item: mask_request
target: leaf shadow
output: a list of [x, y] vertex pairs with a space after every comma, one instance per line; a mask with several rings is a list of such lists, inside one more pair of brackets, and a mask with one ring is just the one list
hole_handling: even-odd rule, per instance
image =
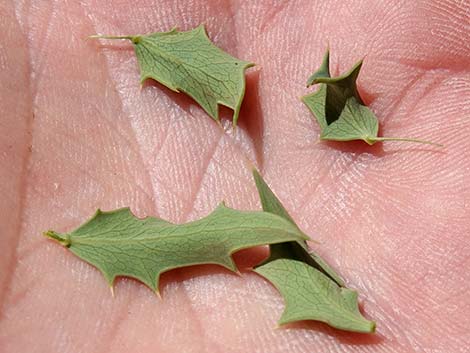
[[208, 119], [213, 120], [200, 106], [193, 98], [182, 91], [178, 92], [173, 91], [168, 88], [162, 84], [152, 79], [146, 79], [142, 85], [142, 90], [156, 90], [155, 94], [163, 94], [167, 97], [173, 102], [182, 110], [189, 115], [185, 118], [193, 119], [197, 118], [192, 110], [192, 107], [197, 107], [202, 113], [206, 115]]
[[263, 138], [264, 128], [264, 119], [260, 102], [259, 84], [260, 76], [260, 70], [255, 71], [251, 71], [246, 74], [246, 89], [244, 98], [239, 115], [238, 126], [247, 132], [247, 133], [250, 138], [254, 148], [256, 162], [259, 169], [263, 169], [264, 161], [264, 152], [263, 154], [264, 146]]
[[[176, 269], [166, 272], [161, 275], [159, 289], [163, 300], [165, 300], [165, 288], [172, 283], [179, 282], [216, 275], [225, 275], [237, 277], [245, 273], [253, 273], [251, 269], [269, 256], [269, 251], [267, 245], [253, 248], [242, 250], [233, 255], [234, 260], [240, 270], [240, 273], [233, 272], [221, 266], [215, 265], [197, 265]], [[368, 334], [342, 331], [331, 327], [326, 324], [321, 322], [305, 320], [277, 327], [278, 330], [307, 330], [313, 332], [319, 332], [334, 338], [344, 344], [355, 346], [372, 346], [377, 345], [385, 341], [386, 337], [380, 334]], [[124, 277], [118, 277], [118, 282], [135, 282], [136, 285], [142, 285], [142, 283], [132, 278]], [[360, 305], [361, 309], [362, 312], [362, 305]]]
[[241, 250], [233, 254], [232, 257], [237, 266], [239, 273], [232, 272], [222, 266], [209, 264], [189, 266], [168, 271], [162, 274], [160, 278], [160, 286], [159, 284], [160, 293], [163, 293], [165, 288], [172, 282], [179, 282], [196, 278], [222, 274], [231, 276], [238, 277], [243, 273], [252, 272], [249, 270], [265, 259], [268, 256], [269, 252], [267, 245]]
[[360, 96], [362, 100], [366, 106], [370, 106], [377, 98], [378, 95], [377, 94], [373, 94], [367, 90], [363, 88], [360, 84], [360, 78], [358, 81], [358, 86], [357, 88]]
[[308, 330], [314, 332], [319, 332], [334, 338], [340, 342], [344, 344], [355, 346], [372, 346], [380, 344], [384, 342], [386, 338], [382, 335], [378, 333], [372, 334], [357, 333], [353, 332], [342, 331], [338, 329], [333, 328], [324, 323], [315, 321], [309, 321], [301, 321], [284, 325], [278, 328], [280, 330], [286, 329], [287, 330]]
[[333, 149], [340, 152], [353, 153], [358, 155], [363, 154], [368, 154], [372, 155], [376, 157], [384, 157], [387, 153], [384, 151], [382, 143], [377, 143], [373, 145], [369, 145], [362, 141], [349, 141], [345, 142], [339, 141], [331, 141], [323, 140], [318, 142], [326, 149]]
[[[317, 144], [322, 145], [322, 148], [329, 149], [333, 149], [340, 152], [351, 153], [359, 155], [364, 154], [369, 154], [375, 157], [382, 158], [382, 157], [391, 156], [400, 153], [406, 153], [411, 152], [415, 153], [420, 152], [424, 152], [438, 154], [442, 155], [447, 153], [446, 149], [430, 145], [412, 142], [408, 142], [388, 141], [378, 142], [372, 145], [369, 145], [363, 141], [358, 140], [350, 141], [337, 141], [319, 140]], [[388, 147], [392, 144], [400, 144], [395, 148], [391, 149]], [[386, 152], [384, 148], [384, 144], [389, 144]], [[379, 136], [382, 136], [381, 132], [382, 128], [379, 131]]]
[[[194, 114], [191, 111], [191, 107], [195, 106], [206, 114], [196, 101], [184, 92], [175, 92], [165, 86], [154, 80], [149, 78], [142, 83], [141, 90], [156, 90], [155, 94], [164, 94], [172, 101], [178, 105], [182, 110], [186, 112], [189, 118], [194, 118]], [[122, 41], [122, 43], [99, 43], [95, 45], [104, 52], [134, 52], [133, 45], [127, 41]], [[139, 70], [137, 59], [135, 59], [136, 70]], [[135, 77], [137, 83], [140, 79], [140, 75]], [[209, 117], [209, 119], [213, 119]]]

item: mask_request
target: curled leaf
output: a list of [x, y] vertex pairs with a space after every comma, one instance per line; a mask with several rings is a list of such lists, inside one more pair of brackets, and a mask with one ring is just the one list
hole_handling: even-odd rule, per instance
[[320, 67], [307, 81], [307, 86], [315, 84], [320, 84], [320, 88], [315, 92], [302, 97], [303, 101], [315, 117], [320, 126], [321, 131], [320, 139], [324, 140], [343, 141], [362, 140], [370, 145], [380, 141], [407, 141], [433, 145], [442, 147], [442, 145], [427, 141], [412, 138], [378, 137], [378, 120], [374, 113], [367, 107], [364, 104], [357, 89], [356, 83], [362, 64], [362, 60], [355, 64], [351, 70], [341, 76], [335, 77], [330, 77], [329, 64], [329, 51], [327, 51]]
[[327, 51], [320, 67], [307, 81], [307, 87], [316, 84], [322, 84], [326, 89], [323, 99], [324, 109], [324, 118], [328, 126], [339, 118], [348, 99], [354, 97], [360, 104], [364, 104], [358, 92], [356, 83], [362, 64], [362, 60], [358, 62], [346, 73], [335, 78], [330, 77], [329, 62], [329, 51]]
[[[344, 281], [320, 256], [309, 250], [306, 241], [300, 241], [288, 242], [270, 245], [270, 257], [262, 263], [258, 267], [277, 259], [284, 258], [292, 259], [304, 262], [322, 272], [340, 286], [344, 286]], [[253, 174], [262, 205], [263, 211], [275, 214], [287, 220], [297, 227], [295, 222], [277, 197], [264, 180], [256, 169], [253, 169]]]
[[[281, 325], [302, 320], [315, 320], [324, 322], [336, 328], [344, 330], [369, 333], [375, 331], [375, 323], [364, 318], [358, 309], [357, 292], [345, 287], [345, 282], [321, 257], [308, 249], [305, 240], [298, 240], [270, 245], [271, 256], [253, 270], [268, 280], [278, 289], [285, 301], [285, 309], [278, 323]], [[257, 170], [253, 170], [254, 177], [264, 211], [279, 215], [295, 225], [294, 221], [282, 204], [263, 179]]]

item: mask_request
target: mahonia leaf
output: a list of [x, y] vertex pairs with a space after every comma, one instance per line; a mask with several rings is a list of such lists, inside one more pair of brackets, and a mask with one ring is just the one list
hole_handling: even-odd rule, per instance
[[329, 50], [327, 50], [320, 68], [307, 80], [307, 87], [308, 87], [314, 84], [323, 84], [326, 86], [326, 90], [323, 102], [325, 108], [324, 119], [327, 125], [331, 124], [339, 118], [348, 98], [355, 97], [357, 101], [363, 104], [362, 100], [357, 89], [356, 81], [362, 66], [362, 60], [356, 63], [351, 70], [340, 76], [334, 78], [330, 77], [329, 64]]
[[328, 324], [333, 327], [343, 330], [367, 333], [375, 332], [375, 323], [364, 318], [359, 310], [357, 302], [357, 292], [349, 289], [340, 287], [329, 278], [319, 271], [305, 263], [290, 259], [279, 259], [258, 267], [255, 271], [270, 281], [278, 290], [285, 299], [285, 309], [279, 321], [280, 325], [303, 320], [317, 320]]
[[242, 249], [261, 245], [291, 241], [302, 241], [308, 239], [296, 226], [280, 217], [267, 212], [255, 211], [240, 211], [229, 208], [222, 204], [209, 215], [197, 221], [179, 225], [173, 224], [158, 218], [148, 217], [144, 219], [138, 219], [127, 208], [109, 212], [97, 211], [93, 218], [70, 233], [61, 234], [54, 231], [47, 231], [44, 235], [59, 242], [77, 256], [98, 268], [103, 274], [111, 287], [117, 276], [128, 276], [139, 280], [155, 291], [158, 291], [158, 281], [161, 274], [172, 269], [199, 264], [217, 264], [233, 271], [237, 270], [231, 257], [232, 253]]
[[214, 45], [207, 36], [204, 26], [201, 25], [191, 31], [182, 32], [175, 29], [168, 32], [159, 32], [147, 35], [113, 36], [95, 35], [91, 38], [116, 39], [127, 39], [132, 41], [141, 71], [141, 83], [150, 77], [176, 92], [182, 91], [191, 96], [214, 120], [219, 121], [218, 103], [234, 110], [233, 119], [233, 124], [236, 125], [245, 91], [245, 70], [255, 64], [239, 60], [226, 53]]
[[[344, 280], [318, 255], [313, 252], [309, 252], [305, 239], [270, 245], [271, 254], [268, 259], [256, 267], [254, 271], [264, 277], [276, 287], [284, 298], [286, 306], [278, 325], [303, 320], [319, 320], [339, 329], [360, 332], [374, 332], [376, 323], [366, 320], [361, 314], [358, 308], [356, 291], [346, 288]], [[264, 211], [273, 213], [287, 220], [297, 227], [293, 219], [256, 169], [252, 169], [254, 177]]]
[[[262, 266], [267, 263], [280, 258], [285, 258], [297, 260], [304, 262], [322, 272], [334, 281], [337, 285], [341, 286], [345, 285], [344, 281], [320, 256], [309, 250], [305, 241], [297, 241], [293, 242], [288, 242], [270, 245], [270, 255], [267, 260], [256, 267]], [[264, 180], [256, 169], [253, 169], [253, 174], [261, 202], [263, 211], [275, 214], [287, 220], [297, 227], [295, 222], [277, 197]]]
[[378, 137], [378, 120], [374, 113], [367, 107], [364, 104], [357, 89], [356, 83], [362, 64], [362, 60], [355, 64], [351, 70], [341, 76], [335, 77], [330, 77], [329, 64], [329, 51], [327, 51], [320, 67], [307, 81], [307, 86], [315, 84], [320, 84], [320, 88], [315, 92], [302, 97], [302, 100], [313, 114], [318, 122], [321, 130], [320, 139], [324, 140], [343, 141], [362, 140], [371, 145], [380, 141], [405, 141], [429, 144], [442, 147], [442, 145], [433, 142], [410, 138]]

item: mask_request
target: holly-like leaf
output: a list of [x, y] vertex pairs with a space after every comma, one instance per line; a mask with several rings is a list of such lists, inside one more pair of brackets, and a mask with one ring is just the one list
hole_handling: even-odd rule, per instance
[[98, 268], [103, 274], [111, 287], [117, 276], [127, 276], [140, 280], [153, 290], [157, 290], [159, 277], [163, 272], [182, 267], [200, 264], [217, 264], [236, 272], [236, 267], [230, 255], [239, 250], [260, 245], [292, 241], [302, 241], [308, 239], [296, 226], [280, 217], [267, 212], [251, 211], [239, 211], [226, 207], [222, 204], [206, 217], [196, 221], [179, 225], [173, 224], [163, 220], [151, 217], [139, 220], [127, 208], [109, 212], [98, 211], [93, 218], [72, 232], [63, 234], [48, 230], [44, 235], [59, 242], [77, 256]]
[[102, 35], [90, 36], [94, 38], [115, 39], [127, 39], [132, 41], [141, 71], [141, 83], [150, 77], [176, 92], [182, 91], [191, 96], [214, 120], [219, 121], [218, 104], [223, 105], [234, 110], [233, 119], [233, 124], [236, 125], [245, 91], [245, 70], [254, 65], [250, 62], [239, 60], [226, 53], [214, 45], [208, 38], [203, 25], [189, 31], [181, 32], [176, 29], [166, 32], [159, 32], [147, 35], [108, 36]]
[[[264, 277], [274, 285], [285, 299], [285, 309], [279, 321], [279, 325], [302, 320], [319, 320], [339, 329], [360, 332], [373, 332], [376, 324], [365, 319], [358, 310], [357, 297], [357, 291], [346, 288], [344, 280], [318, 255], [313, 252], [309, 251], [305, 240], [298, 240], [270, 245], [271, 254], [268, 259], [256, 267], [254, 271]], [[295, 225], [294, 221], [282, 204], [269, 187], [255, 168], [253, 173], [264, 211], [278, 215]]]
[[357, 298], [357, 292], [349, 289], [340, 287], [329, 278], [319, 271], [305, 263], [290, 259], [279, 259], [258, 267], [255, 271], [270, 281], [279, 291], [285, 299], [285, 309], [279, 321], [280, 325], [302, 320], [317, 320], [339, 329], [356, 332], [371, 333], [375, 331], [375, 323], [364, 318], [358, 309]]
[[327, 51], [320, 67], [307, 81], [307, 86], [315, 84], [320, 84], [320, 88], [315, 92], [302, 97], [302, 100], [313, 114], [318, 122], [321, 130], [320, 139], [324, 140], [343, 141], [362, 140], [371, 145], [377, 142], [384, 141], [405, 141], [429, 144], [442, 147], [442, 145], [428, 141], [411, 138], [378, 137], [378, 120], [374, 113], [367, 107], [364, 104], [357, 89], [356, 83], [362, 64], [362, 60], [355, 64], [351, 70], [341, 76], [335, 77], [330, 77], [329, 64], [329, 51]]
[[325, 112], [323, 115], [327, 125], [331, 124], [339, 118], [349, 97], [355, 97], [358, 102], [363, 103], [358, 91], [356, 82], [362, 65], [362, 60], [356, 63], [351, 70], [344, 74], [334, 78], [330, 77], [329, 62], [329, 50], [327, 50], [320, 68], [307, 80], [307, 87], [316, 84], [324, 84], [326, 90], [323, 103]]
[[[345, 285], [344, 281], [320, 256], [309, 250], [306, 241], [300, 241], [288, 242], [277, 244], [270, 244], [270, 255], [267, 260], [260, 264], [258, 267], [281, 258], [301, 261], [315, 268], [326, 275], [338, 285], [343, 286]], [[256, 169], [253, 169], [253, 174], [262, 205], [263, 211], [275, 214], [287, 220], [297, 227], [296, 223], [276, 196], [264, 180]]]

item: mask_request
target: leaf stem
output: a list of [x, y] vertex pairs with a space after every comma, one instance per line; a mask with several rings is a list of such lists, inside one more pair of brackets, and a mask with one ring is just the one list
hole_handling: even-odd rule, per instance
[[66, 234], [64, 235], [51, 230], [44, 232], [43, 235], [48, 238], [52, 239], [58, 242], [65, 247], [70, 247], [71, 243], [70, 235], [68, 234]]
[[413, 142], [418, 143], [431, 145], [439, 147], [444, 147], [444, 145], [437, 143], [429, 141], [411, 138], [390, 137], [389, 137], [375, 137], [371, 138], [367, 138], [371, 141], [375, 142], [392, 141], [398, 141]]
[[102, 35], [96, 34], [98, 35], [92, 35], [87, 38], [94, 39], [112, 39], [110, 40], [121, 39], [130, 40], [135, 44], [139, 43], [141, 38], [142, 37], [138, 35], [136, 36], [125, 35], [121, 36], [107, 35]]

